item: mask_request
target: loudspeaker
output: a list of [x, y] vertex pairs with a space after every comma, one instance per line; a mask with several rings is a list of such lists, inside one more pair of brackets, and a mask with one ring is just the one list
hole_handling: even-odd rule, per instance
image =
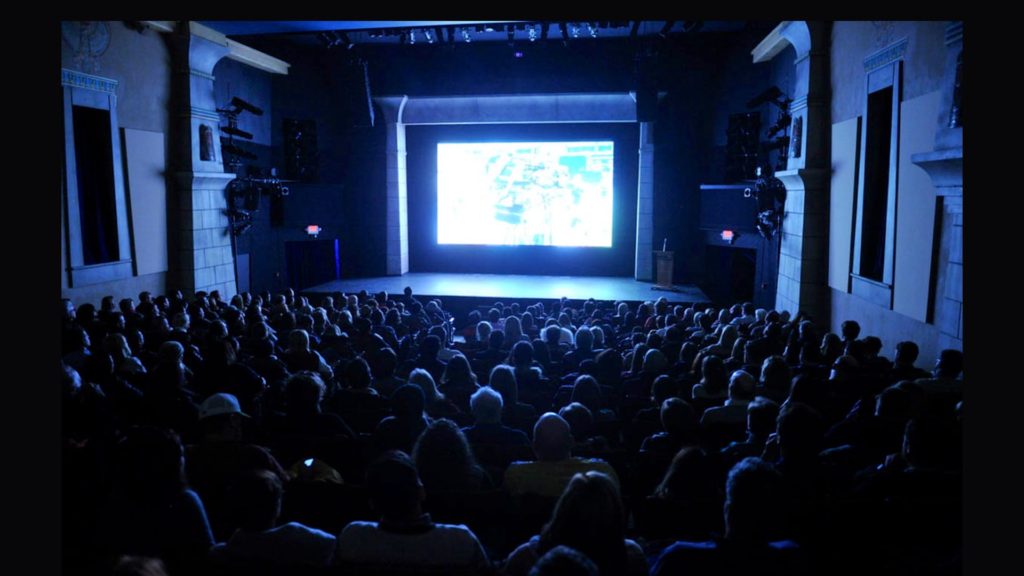
[[639, 85], [636, 93], [637, 115], [637, 121], [642, 122], [651, 122], [656, 120], [657, 114], [657, 87], [652, 83], [643, 82]]

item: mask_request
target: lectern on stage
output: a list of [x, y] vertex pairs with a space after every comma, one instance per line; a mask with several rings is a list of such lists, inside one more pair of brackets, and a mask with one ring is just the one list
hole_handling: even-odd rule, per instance
[[673, 276], [674, 256], [674, 252], [662, 250], [663, 251], [654, 251], [657, 268], [657, 280], [653, 289], [668, 290], [673, 290], [672, 280]]

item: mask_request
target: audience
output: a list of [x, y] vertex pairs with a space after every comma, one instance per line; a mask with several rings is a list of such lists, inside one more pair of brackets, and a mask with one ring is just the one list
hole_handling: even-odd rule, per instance
[[[166, 295], [140, 294], [137, 301], [104, 296], [101, 307], [62, 301], [63, 499], [70, 515], [63, 534], [68, 565], [78, 572], [154, 573], [161, 562], [171, 574], [203, 572], [203, 562], [261, 563], [277, 573], [335, 562], [372, 570], [491, 570], [485, 550], [502, 556], [518, 545], [506, 566], [511, 573], [646, 573], [628, 537], [643, 541], [657, 573], [701, 573], [713, 562], [717, 571], [955, 573], [960, 551], [959, 500], [963, 354], [944, 349], [932, 374], [914, 366], [922, 349], [910, 340], [897, 343], [892, 363], [880, 354], [886, 343], [847, 320], [835, 336], [800, 313], [752, 308], [753, 304], [672, 306], [665, 299], [637, 304], [596, 302], [498, 303], [477, 311], [463, 335], [479, 336], [477, 345], [452, 340], [451, 314], [440, 301], [337, 293], [319, 301], [293, 292], [231, 295], [172, 292]], [[310, 484], [281, 468], [309, 460], [332, 473], [331, 482]], [[423, 513], [422, 499], [430, 492], [429, 508], [452, 525], [435, 523]], [[372, 503], [379, 522], [353, 522], [337, 540], [330, 537], [352, 520], [364, 521]], [[390, 453], [385, 473], [369, 464]], [[628, 498], [617, 496], [622, 477]]]

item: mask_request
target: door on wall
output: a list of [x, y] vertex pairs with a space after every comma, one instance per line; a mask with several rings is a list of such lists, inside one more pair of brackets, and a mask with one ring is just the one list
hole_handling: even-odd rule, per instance
[[707, 269], [706, 274], [707, 281], [703, 287], [716, 304], [726, 306], [739, 302], [753, 301], [756, 271], [756, 250], [727, 246], [707, 246], [705, 260]]
[[315, 239], [286, 242], [286, 261], [288, 285], [296, 290], [301, 290], [340, 278], [340, 262], [339, 241], [336, 237], [329, 239]]

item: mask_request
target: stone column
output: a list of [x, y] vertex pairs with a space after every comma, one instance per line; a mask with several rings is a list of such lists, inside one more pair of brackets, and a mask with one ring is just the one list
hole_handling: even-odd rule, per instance
[[788, 310], [795, 315], [799, 310], [807, 313], [820, 325], [828, 325], [830, 302], [827, 282], [828, 268], [828, 227], [830, 159], [828, 142], [830, 137], [829, 83], [829, 29], [827, 23], [793, 21], [781, 23], [754, 51], [755, 62], [768, 61], [790, 44], [796, 50], [793, 101], [791, 105], [791, 144], [786, 170], [774, 174], [786, 187], [786, 198], [781, 231], [781, 250], [776, 305], [779, 310]]
[[653, 251], [654, 247], [653, 232], [654, 186], [654, 157], [655, 151], [653, 122], [639, 122], [639, 155], [636, 241], [635, 262], [635, 279], [639, 281], [651, 281], [653, 277]]
[[409, 272], [406, 151], [405, 126], [402, 120], [402, 113], [409, 97], [403, 95], [398, 97], [385, 97], [375, 98], [381, 107], [386, 127], [386, 275], [401, 275]]
[[[171, 140], [176, 159], [174, 174], [177, 186], [170, 206], [173, 210], [169, 227], [177, 236], [170, 239], [170, 255], [169, 288], [180, 288], [186, 296], [197, 291], [219, 290], [225, 301], [236, 293], [234, 261], [228, 220], [225, 187], [236, 175], [224, 172], [220, 140], [219, 117], [215, 100], [213, 68], [220, 59], [228, 55], [229, 47], [193, 34], [189, 23], [180, 23], [168, 38], [173, 62], [172, 97], [174, 101]], [[210, 134], [204, 144], [202, 133]]]
[[944, 71], [943, 86], [934, 151], [912, 155], [912, 161], [928, 173], [942, 204], [934, 320], [940, 332], [938, 344], [940, 349], [963, 349], [963, 174], [963, 125], [961, 103], [959, 98], [963, 44], [963, 22], [955, 21], [947, 26], [945, 40], [947, 50]]

